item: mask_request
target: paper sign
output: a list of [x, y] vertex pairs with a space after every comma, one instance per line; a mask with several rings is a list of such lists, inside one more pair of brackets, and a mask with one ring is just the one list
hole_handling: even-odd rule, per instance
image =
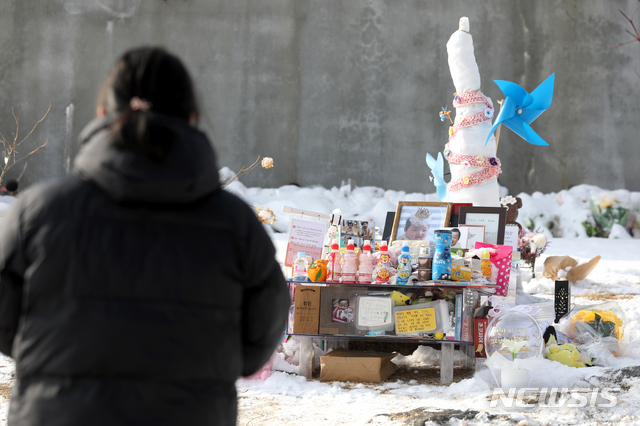
[[380, 327], [392, 324], [393, 319], [391, 313], [393, 309], [393, 300], [387, 297], [360, 297], [358, 301], [358, 307], [357, 326], [362, 327]]
[[327, 222], [311, 221], [291, 217], [290, 221], [288, 237], [287, 251], [285, 261], [285, 266], [292, 266], [293, 258], [300, 252], [304, 252], [315, 260], [321, 257], [324, 241], [327, 226]]
[[467, 229], [467, 244], [466, 248], [471, 249], [475, 247], [475, 242], [484, 242], [484, 226], [480, 225], [461, 225], [458, 227]]
[[436, 330], [435, 308], [424, 308], [422, 309], [395, 311], [396, 335], [420, 332], [428, 332]]
[[500, 221], [498, 214], [493, 215], [489, 214], [479, 213], [468, 213], [465, 220], [465, 224], [474, 225], [480, 225], [484, 226], [484, 241], [493, 244], [497, 244], [498, 240], [499, 227]]
[[519, 230], [518, 226], [506, 224], [505, 228], [504, 241], [504, 245], [512, 247], [514, 251], [517, 251], [518, 236]]

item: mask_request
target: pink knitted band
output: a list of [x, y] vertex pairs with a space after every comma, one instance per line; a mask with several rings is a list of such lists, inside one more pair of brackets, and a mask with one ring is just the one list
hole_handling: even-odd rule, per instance
[[[443, 154], [450, 164], [458, 164], [467, 167], [479, 167], [483, 168], [481, 171], [475, 172], [452, 181], [447, 184], [447, 190], [451, 192], [481, 183], [501, 173], [501, 165], [500, 160], [496, 157], [487, 157], [457, 154], [451, 151], [449, 143], [447, 143]], [[455, 108], [478, 103], [484, 103], [486, 107], [484, 111], [475, 114], [467, 117], [450, 127], [450, 133], [449, 141], [453, 138], [457, 131], [462, 128], [473, 126], [492, 119], [494, 111], [492, 101], [479, 91], [466, 92], [455, 94], [453, 105]]]
[[461, 128], [469, 127], [475, 125], [479, 124], [483, 122], [491, 120], [492, 115], [490, 116], [487, 115], [486, 112], [479, 112], [479, 113], [469, 116], [465, 118], [461, 121], [455, 123], [452, 127], [452, 131], [450, 133], [449, 142], [453, 138], [456, 132]]
[[467, 105], [477, 103], [484, 103], [488, 107], [493, 109], [492, 101], [479, 91], [473, 92], [466, 92], [455, 94], [454, 98], [453, 105], [456, 108]]
[[501, 173], [501, 165], [500, 160], [496, 157], [490, 157], [466, 155], [458, 154], [451, 151], [449, 142], [445, 146], [444, 155], [450, 164], [456, 164], [469, 167], [482, 167], [483, 170], [462, 177], [450, 182], [447, 186], [447, 191], [453, 191], [483, 182]]
[[448, 183], [447, 186], [447, 190], [451, 192], [474, 185], [481, 183], [489, 179], [494, 176], [496, 176], [502, 171], [498, 168], [486, 168], [482, 170], [462, 177]]
[[444, 155], [450, 164], [457, 164], [467, 166], [490, 168], [496, 167], [499, 169], [501, 166], [500, 160], [496, 157], [489, 157], [477, 156], [458, 154], [451, 151], [449, 142], [445, 146]]
[[453, 106], [456, 108], [477, 103], [484, 103], [486, 107], [484, 111], [467, 117], [460, 121], [455, 123], [450, 129], [449, 136], [450, 134], [449, 141], [459, 129], [479, 124], [492, 119], [494, 111], [492, 101], [479, 91], [475, 91], [473, 92], [456, 93], [454, 97]]

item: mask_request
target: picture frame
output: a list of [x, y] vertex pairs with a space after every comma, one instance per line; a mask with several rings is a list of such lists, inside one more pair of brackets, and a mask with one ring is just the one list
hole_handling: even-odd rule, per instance
[[451, 248], [459, 248], [468, 249], [468, 237], [469, 227], [460, 227], [457, 226], [453, 227], [440, 228], [443, 229], [448, 230], [452, 232], [452, 237]]
[[468, 225], [460, 224], [457, 228], [466, 228], [467, 232], [467, 246], [466, 248], [471, 250], [475, 248], [475, 242], [484, 242], [484, 225]]
[[472, 225], [484, 225], [484, 243], [503, 245], [505, 232], [506, 218], [506, 210], [504, 207], [462, 206], [460, 210], [459, 224]]
[[474, 204], [470, 203], [453, 203], [450, 218], [449, 225], [447, 226], [452, 227], [457, 227], [459, 224], [459, 212], [461, 207], [464, 206], [471, 206]]
[[375, 224], [372, 220], [365, 220], [345, 219], [343, 222], [340, 234], [340, 238], [339, 242], [341, 247], [346, 247], [349, 239], [353, 240], [355, 247], [359, 247], [362, 248], [365, 240], [369, 240], [373, 244], [375, 236], [374, 232]]
[[427, 241], [434, 242], [433, 231], [448, 226], [451, 213], [452, 203], [440, 202], [428, 202], [398, 201], [393, 226], [390, 237], [390, 242], [407, 240], [420, 241]]
[[367, 331], [357, 330], [353, 315], [344, 322], [341, 318], [335, 311], [340, 306], [340, 302], [345, 300], [348, 301], [347, 308], [353, 308], [352, 313], [355, 313], [355, 309], [357, 297], [368, 294], [366, 288], [359, 289], [351, 287], [328, 286], [322, 288], [320, 310], [319, 333], [329, 335], [364, 335]]

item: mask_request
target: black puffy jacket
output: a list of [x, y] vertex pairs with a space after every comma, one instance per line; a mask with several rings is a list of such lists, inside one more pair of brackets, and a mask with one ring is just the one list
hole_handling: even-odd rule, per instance
[[249, 206], [232, 194], [220, 189], [214, 153], [205, 135], [184, 121], [167, 118], [170, 128], [179, 136], [164, 164], [155, 163], [131, 151], [117, 149], [109, 144], [109, 117], [92, 121], [80, 136], [83, 146], [77, 157], [73, 175], [34, 187], [16, 200], [0, 223], [0, 350], [16, 360], [16, 377], [10, 404], [8, 425], [112, 425], [234, 425], [237, 415], [235, 380], [258, 370], [270, 357], [282, 332], [289, 303], [286, 287], [271, 241]]

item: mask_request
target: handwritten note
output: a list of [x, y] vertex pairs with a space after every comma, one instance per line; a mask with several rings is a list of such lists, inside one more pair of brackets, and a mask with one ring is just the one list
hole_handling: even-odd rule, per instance
[[289, 228], [287, 251], [285, 261], [285, 266], [292, 266], [293, 259], [298, 252], [304, 252], [315, 260], [321, 257], [324, 241], [327, 226], [327, 222], [311, 221], [305, 220], [298, 218], [291, 218]]
[[392, 314], [393, 306], [393, 299], [386, 297], [360, 297], [358, 300], [357, 326], [362, 327], [367, 327], [371, 328], [376, 327], [381, 327], [392, 324], [393, 320]]
[[424, 308], [422, 309], [417, 309], [397, 311], [395, 313], [395, 326], [397, 335], [421, 332], [430, 332], [436, 330], [436, 325], [435, 308]]
[[504, 245], [511, 246], [515, 252], [517, 250], [517, 246], [519, 229], [516, 225], [511, 225], [507, 224], [505, 228]]
[[473, 213], [467, 213], [465, 221], [465, 224], [476, 225], [484, 225], [484, 242], [494, 244], [498, 244], [499, 220], [500, 216], [497, 214]]

